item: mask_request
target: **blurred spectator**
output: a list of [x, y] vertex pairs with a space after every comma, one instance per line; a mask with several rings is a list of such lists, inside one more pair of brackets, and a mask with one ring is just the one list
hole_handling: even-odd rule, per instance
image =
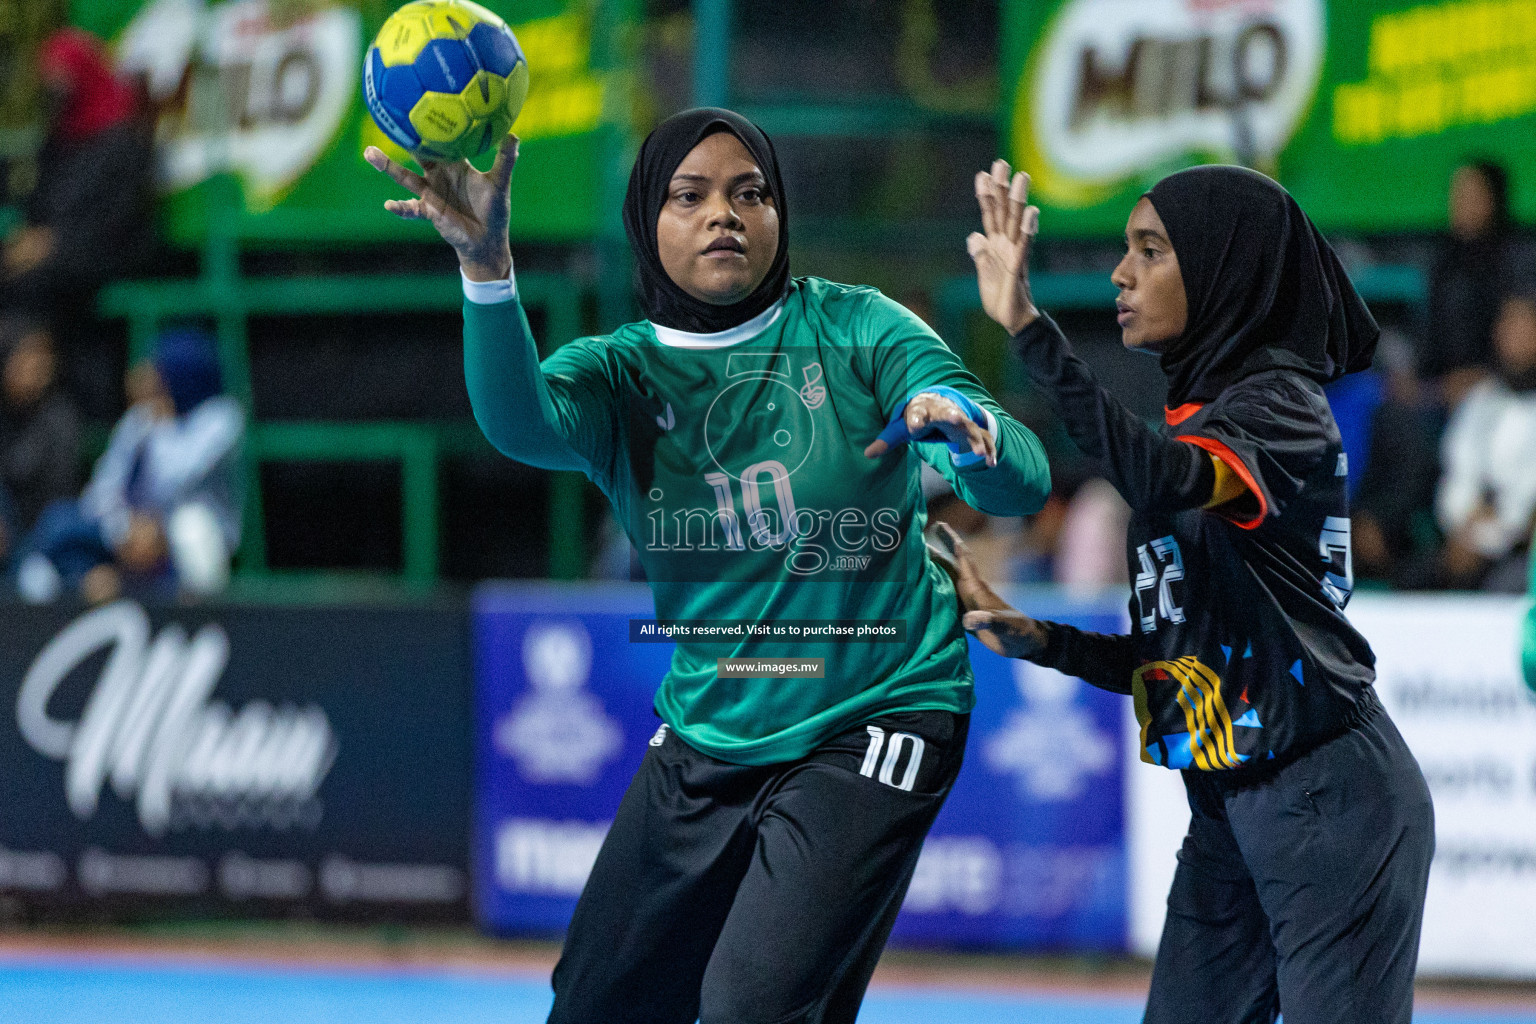
[[[955, 495], [948, 481], [925, 463], [920, 466], [920, 482], [927, 509], [928, 530], [932, 531], [939, 523], [946, 523], [965, 539], [980, 570], [988, 579], [1004, 583], [1038, 582], [1049, 579], [1049, 559], [1054, 550], [1054, 531], [1048, 548], [1036, 548], [1031, 542], [1031, 532], [1020, 519], [990, 516], [973, 508]], [[1050, 502], [1032, 519], [1052, 517]]]
[[943, 477], [926, 465], [922, 469], [922, 485], [927, 504], [929, 530], [942, 521], [965, 538], [973, 559], [988, 579], [1008, 584], [1059, 584], [1075, 591], [1090, 592], [1128, 583], [1124, 553], [1130, 509], [1108, 481], [1065, 474], [1055, 480], [1051, 494], [1041, 511], [1022, 519], [994, 517], [978, 511], [958, 498]]
[[1449, 194], [1450, 231], [1430, 276], [1427, 335], [1420, 368], [1423, 376], [1436, 383], [1443, 406], [1453, 410], [1476, 383], [1485, 378], [1492, 366], [1491, 334], [1501, 295], [1509, 288], [1519, 267], [1532, 261], [1529, 247], [1516, 239], [1508, 208], [1509, 180], [1504, 167], [1490, 161], [1477, 160], [1461, 165], [1452, 176]]
[[147, 259], [152, 241], [153, 189], [153, 130], [137, 89], [115, 75], [99, 39], [83, 31], [66, 27], [47, 37], [36, 57], [47, 109], [47, 132], [37, 160], [37, 182], [25, 202], [23, 222], [5, 240], [0, 252], [0, 310], [21, 310], [52, 321], [70, 387], [97, 406], [115, 390], [115, 370], [101, 369], [92, 344], [94, 293], [103, 283], [135, 270]]
[[1078, 488], [1067, 504], [1060, 532], [1053, 572], [1054, 581], [1074, 591], [1091, 591], [1129, 583], [1128, 564], [1125, 555], [1127, 530], [1132, 510], [1111, 483], [1101, 478], [1091, 478]]
[[56, 363], [52, 339], [40, 322], [13, 317], [0, 323], [0, 569], [4, 568], [21, 537], [32, 528], [43, 508], [51, 501], [75, 494], [78, 487], [79, 430], [77, 414], [71, 402], [55, 388]]
[[65, 21], [67, 0], [0, 0], [0, 139], [7, 144], [0, 148], [0, 204], [12, 205], [30, 190], [37, 174], [34, 156], [21, 140], [30, 138], [40, 129], [41, 97], [35, 58], [42, 41]]
[[135, 88], [115, 76], [100, 42], [91, 34], [73, 28], [56, 31], [44, 43], [37, 58], [48, 109], [48, 130], [39, 161], [39, 179], [25, 206], [25, 222], [6, 239], [3, 254], [4, 286], [10, 302], [51, 308], [60, 297], [70, 297], [131, 267], [146, 252], [151, 222], [152, 133]]
[[1438, 443], [1441, 415], [1417, 377], [1410, 343], [1400, 333], [1385, 330], [1378, 345], [1374, 374], [1378, 375], [1381, 399], [1369, 418], [1368, 449], [1363, 460], [1347, 450], [1351, 480], [1359, 482], [1351, 499], [1354, 567], [1357, 579], [1395, 582], [1406, 568], [1433, 554], [1440, 544], [1433, 511], [1440, 468]]
[[20, 556], [16, 583], [24, 599], [40, 603], [58, 598], [67, 588], [76, 589], [89, 604], [111, 599], [124, 590], [200, 595], [218, 591], [227, 583], [230, 559], [238, 544], [240, 523], [240, 483], [239, 448], [245, 424], [240, 404], [222, 393], [214, 347], [205, 333], [184, 330], [161, 336], [153, 362], [133, 367], [126, 384], [132, 406], [116, 426], [84, 492], [77, 501], [56, 502], [45, 509]]
[[1437, 512], [1447, 540], [1440, 564], [1443, 584], [1518, 593], [1524, 590], [1529, 541], [1536, 518], [1536, 286], [1528, 286], [1504, 298], [1494, 329], [1496, 376], [1476, 384], [1452, 418], [1443, 441], [1444, 473], [1437, 496]]

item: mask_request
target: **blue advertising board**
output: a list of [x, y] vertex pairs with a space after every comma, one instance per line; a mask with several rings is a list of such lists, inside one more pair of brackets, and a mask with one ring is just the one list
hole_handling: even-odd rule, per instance
[[[653, 694], [670, 661], [671, 644], [630, 643], [629, 621], [655, 614], [644, 586], [492, 585], [477, 591], [473, 607], [477, 766], [473, 854], [475, 911], [483, 928], [502, 934], [553, 934], [564, 929], [620, 799], [660, 722], [652, 708]], [[1125, 699], [1036, 666], [997, 657], [973, 641], [978, 703], [972, 719], [966, 763], [925, 847], [892, 942], [1006, 949], [1123, 950], [1126, 945], [1126, 873], [1121, 726]], [[1036, 591], [1011, 595], [1029, 613], [1099, 631], [1122, 630], [1125, 610], [1118, 602], [1078, 604]]]
[[[976, 697], [964, 767], [927, 840], [891, 941], [895, 944], [932, 944], [1001, 949], [1122, 951], [1126, 948], [1127, 864], [1125, 833], [1122, 725], [1126, 698], [1027, 662], [1000, 657], [971, 640]], [[1027, 614], [1099, 632], [1124, 631], [1124, 605], [1080, 605], [1025, 592], [1009, 596]]]

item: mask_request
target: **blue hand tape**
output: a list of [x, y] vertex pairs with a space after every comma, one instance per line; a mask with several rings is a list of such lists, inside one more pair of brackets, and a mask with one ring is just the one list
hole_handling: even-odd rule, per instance
[[990, 423], [984, 410], [963, 392], [948, 386], [936, 385], [916, 389], [902, 403], [878, 438], [893, 448], [909, 441], [944, 441], [951, 452], [952, 463], [957, 466], [966, 466], [985, 461], [985, 456], [972, 452], [968, 445], [949, 440], [940, 427], [931, 423], [913, 436], [905, 424], [905, 409], [912, 399], [921, 394], [933, 394], [953, 401], [971, 420], [984, 429], [990, 429]]

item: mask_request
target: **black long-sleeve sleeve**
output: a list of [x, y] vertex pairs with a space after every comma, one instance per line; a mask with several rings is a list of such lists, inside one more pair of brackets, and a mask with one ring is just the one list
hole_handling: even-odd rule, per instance
[[1160, 435], [1100, 386], [1089, 367], [1074, 353], [1060, 328], [1043, 313], [1010, 340], [1013, 348], [1034, 380], [1051, 395], [1075, 444], [1094, 461], [1134, 510], [1169, 512], [1198, 507], [1211, 500], [1215, 484], [1215, 469], [1208, 454], [1193, 445]]
[[1070, 676], [1076, 676], [1101, 689], [1120, 694], [1131, 694], [1132, 678], [1136, 663], [1132, 636], [1124, 634], [1103, 634], [1085, 631], [1060, 623], [1041, 621], [1047, 636], [1046, 648], [1031, 661]]

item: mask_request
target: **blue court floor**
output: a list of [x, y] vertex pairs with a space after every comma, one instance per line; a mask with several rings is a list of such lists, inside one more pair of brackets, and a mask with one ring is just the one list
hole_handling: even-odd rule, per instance
[[[36, 957], [0, 958], [0, 1024], [464, 1024], [468, 1022], [540, 1024], [551, 1001], [544, 977], [439, 970], [246, 966], [95, 957]], [[1123, 996], [1064, 995], [1056, 993], [943, 990], [882, 987], [870, 991], [859, 1024], [1137, 1024], [1140, 1002]], [[1415, 1024], [1536, 1024], [1536, 1012], [1485, 1008], [1449, 1009], [1437, 1006], [1420, 1009]]]

